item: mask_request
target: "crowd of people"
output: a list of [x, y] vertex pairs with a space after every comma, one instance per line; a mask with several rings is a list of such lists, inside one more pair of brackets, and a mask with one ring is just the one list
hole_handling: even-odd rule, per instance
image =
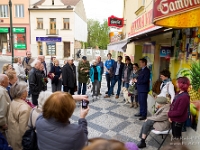
[[[2, 144], [5, 150], [23, 150], [22, 138], [27, 129], [31, 126], [36, 127], [38, 149], [43, 150], [64, 150], [68, 149], [81, 150], [96, 150], [94, 149], [104, 150], [108, 148], [112, 150], [135, 150], [146, 147], [146, 139], [150, 131], [154, 129], [158, 131], [162, 131], [172, 129], [172, 133], [174, 141], [181, 142], [182, 128], [188, 117], [189, 97], [187, 91], [190, 85], [188, 78], [184, 77], [177, 78], [177, 85], [180, 91], [175, 95], [174, 86], [170, 79], [170, 73], [167, 69], [160, 72], [160, 79], [163, 81], [159, 88], [160, 92], [155, 95], [155, 113], [152, 117], [147, 117], [147, 97], [149, 90], [149, 85], [150, 71], [147, 66], [147, 59], [141, 58], [138, 65], [137, 63], [132, 64], [129, 57], [125, 57], [125, 63], [122, 62], [123, 57], [119, 55], [116, 62], [110, 53], [107, 55], [108, 59], [103, 64], [100, 55], [90, 64], [86, 56], [83, 56], [77, 67], [74, 64], [72, 56], [67, 59], [61, 68], [58, 59], [52, 57], [51, 67], [48, 73], [44, 55], [40, 55], [35, 59], [31, 58], [31, 53], [27, 52], [25, 58], [17, 57], [15, 65], [8, 64], [4, 64], [0, 78], [0, 140], [5, 142], [0, 144], [0, 150]], [[129, 94], [132, 102], [131, 107], [139, 108], [139, 112], [134, 116], [145, 121], [141, 129], [140, 135], [141, 141], [136, 145], [133, 143], [124, 143], [114, 140], [109, 140], [98, 138], [88, 140], [87, 120], [85, 118], [89, 111], [89, 106], [85, 109], [81, 108], [80, 113], [80, 118], [77, 124], [71, 124], [69, 120], [75, 110], [76, 102], [80, 102], [84, 100], [88, 101], [87, 90], [87, 83], [92, 81], [92, 97], [98, 99], [101, 94], [101, 83], [104, 69], [108, 88], [104, 99], [108, 98], [114, 95], [114, 87], [117, 82], [118, 87], [115, 99], [119, 98], [122, 86], [129, 89]], [[52, 88], [52, 92], [46, 90], [49, 77], [51, 80]], [[73, 95], [77, 91], [78, 95]], [[31, 101], [26, 98], [31, 97]]]

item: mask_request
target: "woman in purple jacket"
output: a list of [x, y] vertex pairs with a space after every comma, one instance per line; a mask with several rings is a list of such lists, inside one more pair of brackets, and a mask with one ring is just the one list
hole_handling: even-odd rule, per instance
[[189, 85], [190, 87], [190, 82], [188, 78], [186, 77], [181, 77], [177, 79], [177, 85], [180, 91], [179, 92], [175, 97], [170, 107], [170, 109], [168, 113], [169, 120], [172, 124], [171, 123], [173, 139], [176, 140], [181, 140], [182, 132], [182, 127], [185, 121], [187, 120], [188, 116], [188, 112], [190, 101], [190, 97], [187, 91], [188, 91]]

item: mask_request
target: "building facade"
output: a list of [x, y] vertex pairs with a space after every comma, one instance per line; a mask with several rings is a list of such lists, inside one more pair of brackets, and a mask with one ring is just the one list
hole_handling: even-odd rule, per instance
[[31, 30], [31, 51], [33, 56], [35, 57], [38, 55], [44, 55], [48, 57], [55, 56], [58, 58], [63, 58], [72, 56], [73, 58], [76, 49], [81, 49], [82, 43], [87, 41], [87, 21], [83, 1], [81, 0], [66, 1], [64, 0], [39, 0], [41, 1], [36, 0], [32, 0], [29, 9], [30, 14]]
[[[17, 56], [24, 56], [27, 50], [30, 50], [30, 33], [29, 14], [28, 8], [29, 6], [29, 0], [12, 0], [12, 9], [13, 29], [13, 43], [14, 55]], [[10, 44], [10, 17], [8, 1], [2, 1], [4, 0], [0, 1], [0, 54], [9, 55], [11, 55]]]

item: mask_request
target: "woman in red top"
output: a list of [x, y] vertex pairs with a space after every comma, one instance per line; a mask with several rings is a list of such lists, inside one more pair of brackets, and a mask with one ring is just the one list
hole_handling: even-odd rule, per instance
[[190, 82], [188, 78], [186, 77], [181, 77], [177, 79], [177, 85], [180, 91], [179, 92], [175, 97], [170, 107], [170, 109], [168, 113], [169, 120], [172, 124], [171, 123], [173, 139], [181, 139], [182, 133], [182, 127], [185, 121], [187, 120], [188, 116], [188, 112], [190, 101], [190, 97], [187, 91], [188, 91], [189, 85], [190, 87]]

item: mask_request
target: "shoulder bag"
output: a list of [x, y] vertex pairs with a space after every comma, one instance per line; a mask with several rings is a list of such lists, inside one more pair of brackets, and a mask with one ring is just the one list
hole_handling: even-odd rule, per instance
[[23, 150], [38, 150], [37, 141], [37, 136], [35, 130], [37, 128], [33, 127], [32, 121], [32, 117], [33, 111], [36, 109], [32, 109], [30, 116], [30, 121], [31, 125], [29, 126], [28, 124], [29, 128], [25, 133], [22, 138], [22, 144]]

